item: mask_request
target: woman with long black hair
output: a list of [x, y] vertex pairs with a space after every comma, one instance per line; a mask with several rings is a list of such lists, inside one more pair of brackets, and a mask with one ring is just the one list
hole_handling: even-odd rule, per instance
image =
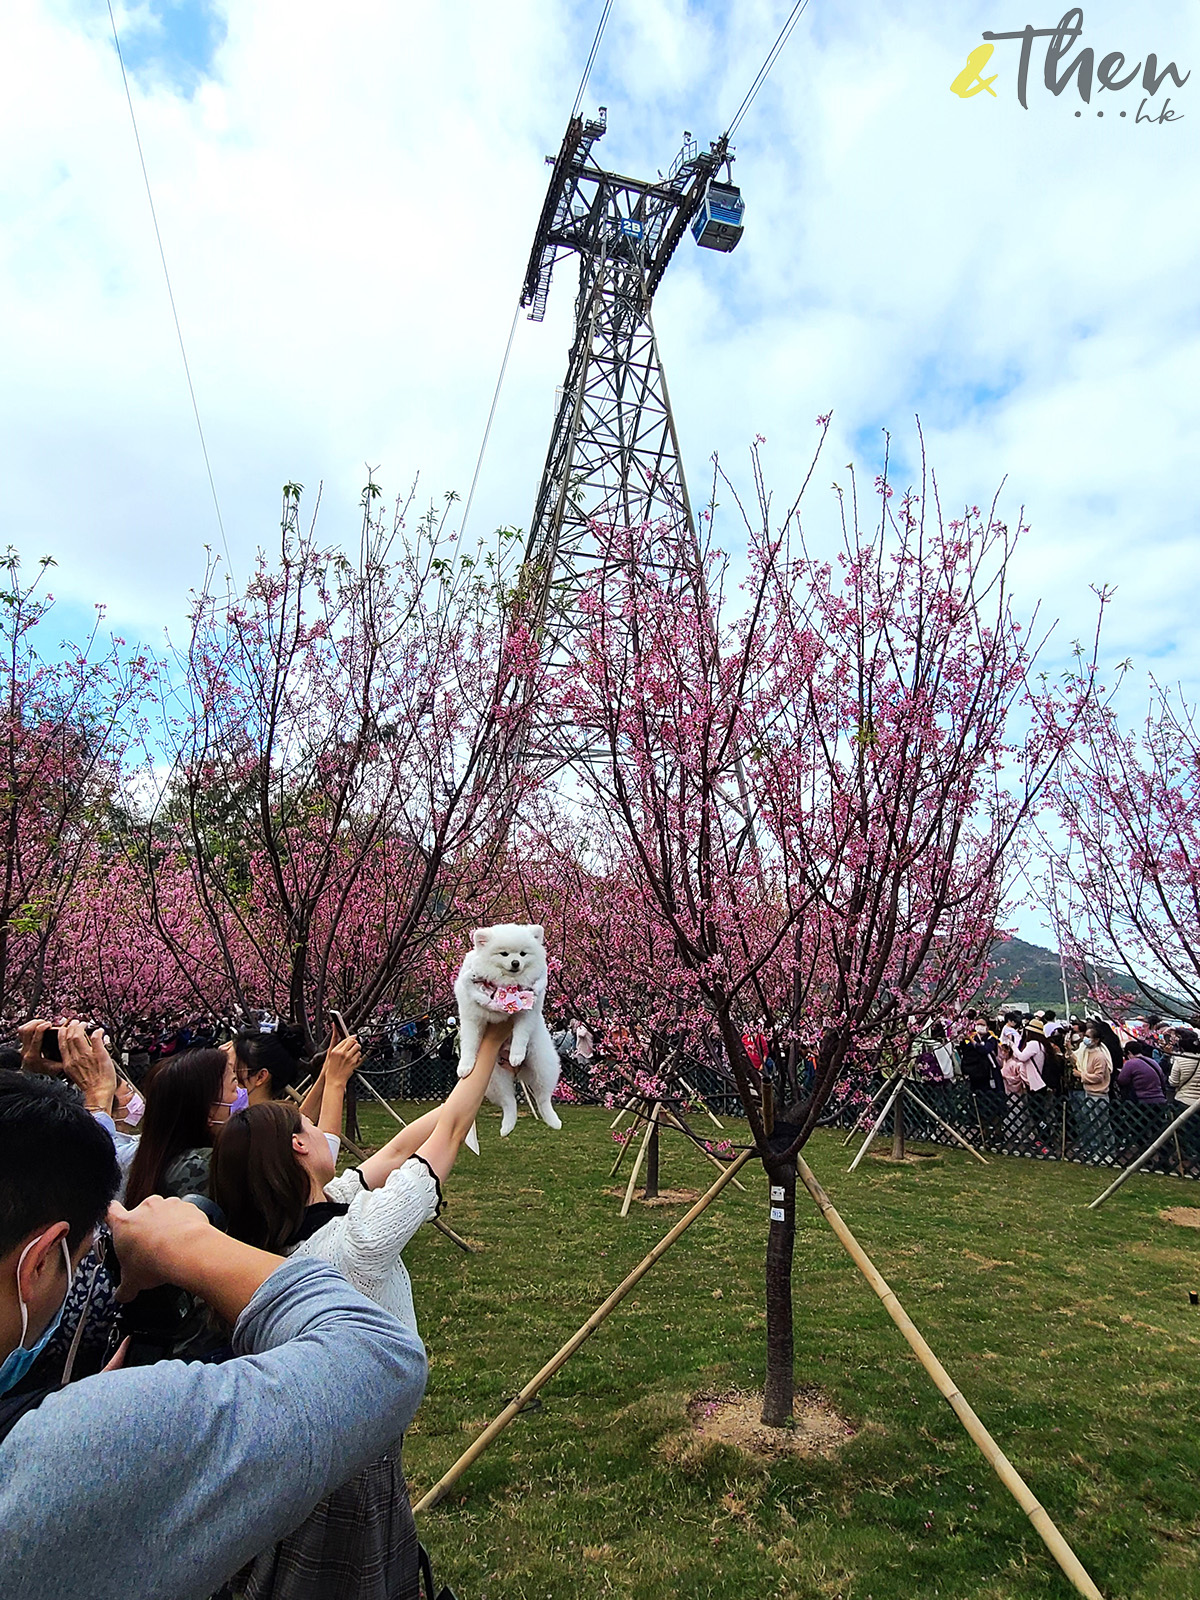
[[[501, 1048], [511, 1032], [511, 1018], [487, 1028], [471, 1073], [459, 1080], [444, 1104], [413, 1122], [360, 1166], [338, 1176], [326, 1134], [296, 1107], [282, 1102], [254, 1105], [232, 1117], [216, 1145], [210, 1188], [235, 1238], [283, 1253], [318, 1256], [338, 1267], [353, 1285], [416, 1331], [412, 1290], [401, 1252], [423, 1223], [437, 1215], [442, 1203], [442, 1186], [477, 1115]], [[308, 1519], [286, 1539], [257, 1558], [238, 1593], [250, 1600], [310, 1600], [314, 1596], [353, 1596], [355, 1600], [418, 1600], [417, 1539], [397, 1442], [394, 1448], [317, 1506]], [[335, 1049], [325, 1064], [325, 1094], [344, 1089], [345, 1069]]]
[[223, 1128], [233, 1110], [246, 1101], [240, 1095], [234, 1066], [222, 1049], [193, 1050], [164, 1060], [150, 1077], [145, 1089], [145, 1108], [139, 1145], [129, 1171], [124, 1204], [131, 1210], [150, 1194], [179, 1197], [207, 1193], [210, 1157], [215, 1136]]

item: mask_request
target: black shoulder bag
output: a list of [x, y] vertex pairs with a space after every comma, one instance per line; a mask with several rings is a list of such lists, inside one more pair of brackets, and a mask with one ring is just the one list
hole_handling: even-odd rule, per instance
[[442, 1586], [439, 1590], [435, 1585], [429, 1553], [424, 1546], [419, 1544], [418, 1552], [421, 1586], [421, 1600], [457, 1600], [456, 1594], [447, 1586]]

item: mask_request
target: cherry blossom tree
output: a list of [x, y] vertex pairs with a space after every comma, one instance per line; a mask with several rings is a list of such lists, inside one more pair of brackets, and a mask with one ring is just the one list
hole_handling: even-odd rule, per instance
[[[775, 1202], [766, 1259], [767, 1345], [763, 1420], [779, 1426], [792, 1412], [794, 1384], [791, 1291], [796, 1163], [853, 1048], [869, 1047], [902, 1024], [916, 998], [927, 1008], [965, 998], [977, 988], [1023, 829], [1090, 692], [1086, 678], [1053, 695], [1036, 689], [1029, 676], [1039, 648], [1011, 610], [1007, 574], [1017, 536], [991, 507], [944, 520], [931, 473], [896, 503], [885, 471], [877, 483], [877, 518], [865, 528], [855, 480], [836, 492], [842, 518], [836, 560], [820, 561], [808, 550], [795, 503], [775, 527], [755, 456], [758, 503], [746, 526], [749, 576], [735, 589], [707, 518], [701, 536], [670, 525], [598, 530], [609, 550], [568, 647], [572, 659], [558, 682], [562, 708], [592, 744], [578, 781], [591, 798], [586, 820], [595, 837], [608, 833], [673, 941], [673, 953], [719, 1032]], [[812, 1043], [815, 1059], [812, 1089], [776, 1110], [760, 1097], [744, 1031], [760, 1015], [781, 1042]]]
[[127, 650], [122, 640], [103, 634], [103, 608], [97, 607], [94, 621], [83, 642], [59, 641], [51, 636], [54, 597], [46, 589], [53, 560], [43, 557], [32, 580], [23, 577], [19, 553], [10, 546], [0, 562], [4, 577], [0, 585], [0, 1005], [7, 1015], [17, 1008], [36, 1010], [43, 998], [47, 960], [80, 873], [99, 834], [108, 826], [120, 765], [133, 732], [152, 666], [143, 653]]
[[[197, 1007], [196, 989], [188, 983], [151, 917], [142, 877], [125, 852], [102, 846], [94, 850], [80, 872], [58, 922], [48, 955], [45, 987], [55, 1013], [73, 1014], [104, 1025], [118, 1053], [127, 1046], [142, 1019], [153, 1016], [184, 1017]], [[171, 885], [167, 880], [170, 863], [161, 863], [157, 894], [161, 908], [169, 908], [173, 938], [188, 945], [194, 962], [199, 964], [207, 930], [192, 893], [190, 879]], [[219, 964], [210, 942], [208, 965], [213, 978], [219, 974]], [[218, 1003], [221, 997], [209, 987], [208, 991]], [[219, 1002], [213, 1009], [226, 1010]]]
[[[140, 862], [155, 924], [185, 979], [197, 994], [229, 993], [240, 1006], [265, 1005], [287, 1016], [311, 1038], [321, 1035], [328, 1006], [337, 1006], [354, 1025], [391, 999], [425, 943], [457, 915], [500, 850], [522, 791], [521, 681], [537, 673], [537, 656], [520, 626], [508, 622], [505, 549], [463, 554], [432, 511], [409, 531], [405, 503], [388, 516], [373, 480], [363, 492], [361, 534], [356, 561], [317, 543], [315, 518], [300, 526], [301, 486], [284, 488], [281, 549], [273, 564], [262, 555], [242, 597], [218, 594], [214, 574], [194, 601], [190, 637], [162, 678], [160, 740], [168, 752], [169, 775], [143, 824]], [[159, 868], [168, 858], [186, 875], [207, 931], [198, 951], [178, 930], [159, 890]], [[209, 946], [217, 951], [218, 974], [209, 969]]]
[[[1113, 691], [1089, 705], [1083, 729], [1056, 773], [1052, 796], [1068, 839], [1055, 864], [1053, 897], [1060, 946], [1095, 999], [1118, 1015], [1128, 1008], [1131, 988], [1156, 1010], [1173, 1010], [1181, 1000], [1200, 1013], [1200, 736], [1194, 707], [1187, 705], [1180, 690], [1151, 682], [1151, 703], [1140, 727], [1123, 728], [1115, 704], [1128, 674], [1121, 669]], [[1104, 974], [1112, 967], [1129, 978], [1128, 989]]]

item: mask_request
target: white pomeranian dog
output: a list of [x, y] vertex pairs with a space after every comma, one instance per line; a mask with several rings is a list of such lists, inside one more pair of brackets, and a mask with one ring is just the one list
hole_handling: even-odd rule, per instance
[[551, 1101], [560, 1076], [560, 1061], [542, 1014], [548, 976], [543, 926], [537, 925], [501, 925], [474, 930], [472, 948], [467, 952], [453, 989], [458, 1006], [460, 1055], [458, 1075], [463, 1078], [472, 1070], [486, 1025], [511, 1014], [515, 1020], [507, 1051], [507, 1066], [499, 1063], [492, 1074], [485, 1097], [502, 1111], [501, 1136], [506, 1138], [517, 1122], [517, 1079], [526, 1085], [540, 1117], [553, 1130], [562, 1126]]

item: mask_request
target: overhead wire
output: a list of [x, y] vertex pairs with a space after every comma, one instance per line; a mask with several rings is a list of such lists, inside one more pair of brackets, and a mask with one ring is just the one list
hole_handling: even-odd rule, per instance
[[575, 99], [571, 115], [572, 119], [578, 114], [586, 87], [614, 0], [606, 0]]
[[130, 88], [111, 0], [107, 0], [107, 7], [148, 201], [192, 407], [230, 578], [234, 579], [233, 566], [215, 482], [173, 290]]
[[783, 48], [800, 17], [807, 8], [809, 0], [798, 0], [726, 131], [726, 137], [731, 138], [744, 117]]
[[493, 395], [458, 535], [460, 542], [464, 534], [471, 509], [480, 473], [508, 364], [522, 303], [519, 298], [515, 308], [502, 362]]

